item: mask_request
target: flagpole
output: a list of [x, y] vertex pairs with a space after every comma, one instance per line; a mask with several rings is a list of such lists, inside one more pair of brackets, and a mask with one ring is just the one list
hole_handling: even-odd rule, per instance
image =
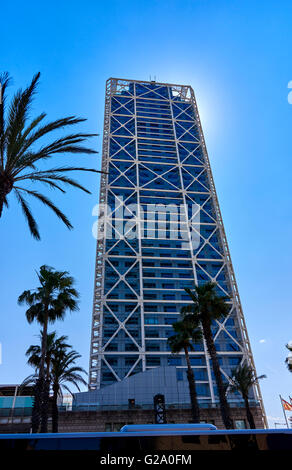
[[288, 429], [289, 427], [289, 426], [285, 410], [283, 403], [283, 401], [281, 395], [279, 395], [283, 411], [287, 427]]

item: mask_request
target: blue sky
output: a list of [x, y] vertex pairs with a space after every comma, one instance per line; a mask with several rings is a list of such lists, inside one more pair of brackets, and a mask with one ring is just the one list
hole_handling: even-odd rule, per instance
[[[79, 130], [102, 133], [105, 81], [109, 76], [146, 80], [155, 76], [157, 81], [190, 84], [195, 90], [236, 275], [258, 373], [269, 376], [261, 383], [266, 410], [272, 424], [284, 421], [278, 395], [291, 396], [292, 377], [285, 367], [285, 345], [292, 337], [291, 312], [291, 175], [292, 105], [288, 103], [288, 83], [292, 78], [291, 54], [292, 46], [292, 4], [288, 1], [267, 1], [263, 2], [214, 0], [104, 1], [21, 2], [17, 0], [2, 7], [0, 37], [0, 69], [9, 71], [14, 79], [14, 89], [27, 84], [36, 71], [42, 72], [39, 94], [33, 108], [33, 114], [45, 110], [51, 119], [72, 114], [87, 117], [88, 121]], [[35, 269], [44, 264], [71, 271], [81, 295], [80, 310], [56, 325], [58, 332], [68, 334], [71, 343], [82, 355], [82, 364], [87, 370], [92, 307], [95, 241], [90, 232], [93, 222], [92, 209], [98, 198], [98, 178], [94, 175], [83, 175], [79, 178], [92, 192], [92, 197], [72, 189], [66, 196], [51, 195], [72, 220], [75, 229], [71, 233], [47, 211], [32, 203], [32, 208], [37, 216], [42, 236], [41, 242], [34, 241], [29, 234], [20, 211], [11, 198], [11, 207], [0, 220], [1, 261], [0, 278], [0, 338], [3, 358], [0, 373], [0, 383], [18, 383], [31, 371], [25, 363], [24, 352], [28, 346], [36, 341], [37, 325], [27, 325], [23, 309], [15, 301], [21, 292], [36, 285]], [[100, 153], [98, 157], [75, 157], [77, 162], [100, 167]], [[101, 136], [91, 143], [101, 151]]]

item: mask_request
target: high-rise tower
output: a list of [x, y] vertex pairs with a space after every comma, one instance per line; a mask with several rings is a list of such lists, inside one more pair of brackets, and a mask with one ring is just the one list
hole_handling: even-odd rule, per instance
[[[253, 359], [223, 225], [193, 90], [188, 86], [110, 78], [106, 84], [102, 169], [105, 173], [101, 176], [100, 199], [101, 204], [98, 233], [90, 365], [90, 386], [92, 390], [112, 384], [132, 375], [156, 367], [176, 366], [177, 380], [181, 380], [186, 368], [184, 355], [172, 356], [166, 340], [173, 333], [172, 324], [177, 320], [181, 307], [191, 302], [184, 288], [212, 281], [217, 283], [217, 293], [230, 298], [230, 314], [226, 319], [213, 325], [213, 333], [223, 375], [227, 378], [233, 368], [245, 359], [253, 365]], [[201, 402], [215, 403], [218, 399], [210, 361], [203, 341], [190, 356], [197, 383], [197, 391]], [[260, 389], [256, 387], [253, 392], [254, 398], [261, 405]]]

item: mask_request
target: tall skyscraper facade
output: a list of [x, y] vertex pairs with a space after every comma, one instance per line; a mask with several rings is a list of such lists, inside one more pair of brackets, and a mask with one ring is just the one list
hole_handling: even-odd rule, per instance
[[[167, 340], [173, 333], [172, 324], [178, 320], [181, 307], [190, 303], [190, 298], [184, 289], [212, 281], [217, 284], [217, 294], [229, 297], [230, 311], [228, 318], [213, 323], [213, 334], [223, 376], [227, 380], [232, 370], [245, 359], [253, 366], [253, 359], [211, 170], [193, 89], [189, 86], [110, 78], [107, 82], [105, 108], [101, 186], [100, 191], [100, 210], [97, 234], [97, 247], [94, 301], [90, 361], [90, 390], [98, 389], [153, 368], [175, 366], [178, 382], [183, 379], [186, 368], [184, 354], [172, 355]], [[211, 363], [203, 340], [190, 354], [197, 385], [197, 392], [201, 403], [216, 403], [218, 399]], [[253, 398], [262, 405], [259, 387], [254, 387]], [[235, 401], [240, 397], [232, 396]]]

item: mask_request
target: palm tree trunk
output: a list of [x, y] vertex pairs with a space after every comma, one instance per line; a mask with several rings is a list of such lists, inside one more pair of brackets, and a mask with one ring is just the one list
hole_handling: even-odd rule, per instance
[[232, 429], [233, 425], [232, 420], [230, 416], [230, 409], [226, 397], [220, 369], [217, 353], [214, 342], [211, 327], [211, 322], [205, 320], [202, 324], [205, 340], [206, 340], [207, 348], [211, 358], [213, 370], [217, 386], [219, 398], [221, 413], [224, 424], [227, 429]]
[[41, 354], [40, 364], [39, 371], [39, 377], [43, 379], [44, 379], [45, 373], [46, 352], [47, 348], [47, 340], [48, 320], [48, 309], [46, 308], [47, 311], [44, 320], [42, 335]]
[[50, 385], [50, 381], [46, 379], [43, 381], [44, 387], [43, 385], [43, 390], [41, 406], [41, 432], [43, 433], [47, 433], [48, 431], [48, 413], [49, 399]]
[[52, 432], [54, 433], [58, 433], [58, 408], [57, 404], [58, 392], [58, 384], [54, 384], [53, 387], [53, 393], [52, 412]]
[[200, 411], [198, 402], [197, 397], [195, 381], [193, 369], [192, 369], [190, 361], [189, 354], [187, 347], [184, 347], [185, 356], [187, 364], [187, 375], [189, 386], [190, 397], [191, 401], [192, 413], [192, 418], [194, 423], [199, 423], [200, 421]]
[[248, 397], [244, 396], [244, 400], [245, 404], [246, 412], [247, 419], [249, 423], [250, 429], [256, 429], [256, 428], [253, 416], [250, 408], [249, 403]]
[[43, 395], [41, 407], [41, 432], [42, 432], [46, 433], [48, 429], [48, 409], [49, 405], [50, 385], [50, 360], [47, 360], [47, 353], [46, 355], [45, 360], [46, 367], [46, 371], [44, 371], [45, 378], [44, 383]]
[[47, 341], [48, 319], [48, 308], [49, 307], [45, 306], [46, 314], [44, 321], [42, 336], [41, 357], [39, 372], [39, 379], [41, 382], [42, 386], [41, 401], [40, 405], [41, 423], [41, 433], [47, 433], [48, 411], [48, 404], [49, 386], [48, 382], [45, 378], [45, 366], [47, 347]]
[[37, 433], [39, 429], [40, 419], [40, 409], [42, 390], [42, 386], [41, 382], [38, 378], [34, 387], [34, 402], [32, 412], [32, 418], [31, 423], [32, 429], [32, 433]]
[[13, 187], [13, 181], [10, 176], [10, 178], [9, 178], [2, 172], [0, 172], [0, 219], [2, 214], [5, 199], [8, 194], [9, 194]]

